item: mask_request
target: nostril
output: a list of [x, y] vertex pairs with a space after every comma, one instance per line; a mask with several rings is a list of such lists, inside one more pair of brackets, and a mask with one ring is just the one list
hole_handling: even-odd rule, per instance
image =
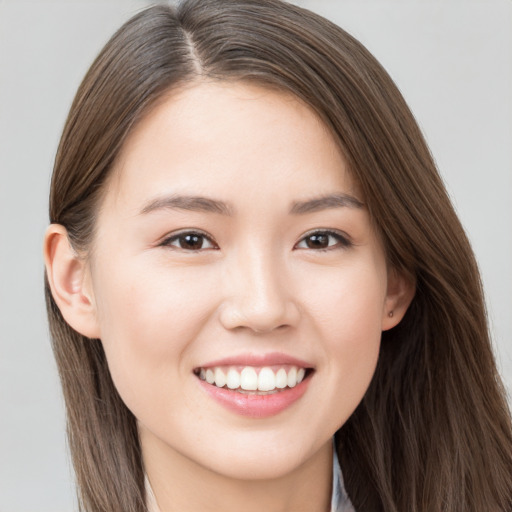
[[262, 329], [262, 328], [253, 327], [251, 328], [254, 333], [259, 334], [266, 334], [266, 333], [278, 330], [283, 330], [290, 327], [289, 325], [285, 324], [281, 324], [276, 327], [266, 328]]

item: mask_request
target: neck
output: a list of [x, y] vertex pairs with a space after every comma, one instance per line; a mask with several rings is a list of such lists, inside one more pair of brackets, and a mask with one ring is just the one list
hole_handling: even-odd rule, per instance
[[267, 510], [274, 512], [284, 512], [292, 510], [307, 510], [313, 512], [325, 512], [330, 510], [332, 478], [332, 446], [330, 440], [310, 458], [289, 472], [274, 478], [253, 480], [235, 478], [221, 474], [203, 466], [172, 449], [168, 445], [141, 429], [141, 442], [145, 469], [160, 512], [175, 512], [190, 510], [233, 512], [237, 511], [252, 512]]

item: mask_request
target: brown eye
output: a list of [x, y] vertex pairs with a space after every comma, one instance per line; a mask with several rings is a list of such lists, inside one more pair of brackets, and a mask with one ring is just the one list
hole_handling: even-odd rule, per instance
[[200, 235], [192, 234], [187, 235], [179, 236], [178, 240], [179, 246], [184, 249], [198, 250], [203, 248], [204, 238]]
[[329, 235], [325, 234], [314, 234], [305, 238], [305, 242], [307, 247], [311, 249], [318, 249], [327, 248], [329, 245]]
[[349, 239], [336, 232], [328, 231], [317, 231], [306, 236], [298, 243], [296, 247], [302, 249], [310, 249], [323, 250], [347, 247], [353, 244], [349, 240]]
[[205, 235], [201, 233], [191, 232], [184, 232], [179, 234], [171, 236], [164, 241], [162, 245], [189, 251], [198, 251], [206, 249], [212, 249], [216, 247], [211, 240]]

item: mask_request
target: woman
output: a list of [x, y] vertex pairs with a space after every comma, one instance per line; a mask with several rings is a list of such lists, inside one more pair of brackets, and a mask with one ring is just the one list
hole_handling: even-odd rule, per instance
[[160, 5], [138, 14], [118, 31], [93, 63], [74, 100], [57, 155], [50, 197], [50, 226], [46, 235], [47, 299], [51, 330], [67, 406], [69, 437], [82, 508], [89, 511], [254, 510], [460, 511], [510, 510], [512, 506], [512, 441], [510, 417], [490, 346], [478, 272], [471, 250], [416, 123], [393, 82], [372, 56], [347, 33], [315, 14], [278, 1], [191, 1], [174, 8]]

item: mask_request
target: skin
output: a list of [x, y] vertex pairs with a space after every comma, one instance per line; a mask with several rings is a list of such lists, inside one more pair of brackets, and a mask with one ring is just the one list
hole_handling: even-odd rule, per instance
[[[96, 238], [87, 259], [80, 258], [70, 249], [64, 228], [50, 225], [45, 242], [47, 269], [54, 296], [67, 322], [84, 335], [102, 339], [113, 380], [124, 402], [138, 419], [145, 467], [161, 510], [329, 511], [332, 474], [331, 438], [359, 404], [372, 378], [378, 358], [381, 332], [399, 323], [412, 297], [412, 287], [400, 276], [388, 269], [384, 252], [364, 206], [327, 207], [300, 214], [289, 213], [293, 203], [331, 194], [346, 194], [364, 203], [331, 134], [308, 107], [287, 94], [240, 83], [197, 83], [173, 92], [140, 122], [128, 138], [107, 187], [98, 216]], [[289, 408], [270, 418], [246, 418], [222, 407], [201, 388], [193, 369], [220, 358], [241, 354], [264, 354], [277, 351], [308, 361], [315, 368], [305, 394]], [[160, 207], [155, 201], [175, 194], [208, 197], [228, 203], [231, 214]], [[170, 236], [187, 230], [206, 234], [194, 251]], [[340, 233], [322, 238], [328, 246], [323, 250], [309, 245], [311, 231]]]

